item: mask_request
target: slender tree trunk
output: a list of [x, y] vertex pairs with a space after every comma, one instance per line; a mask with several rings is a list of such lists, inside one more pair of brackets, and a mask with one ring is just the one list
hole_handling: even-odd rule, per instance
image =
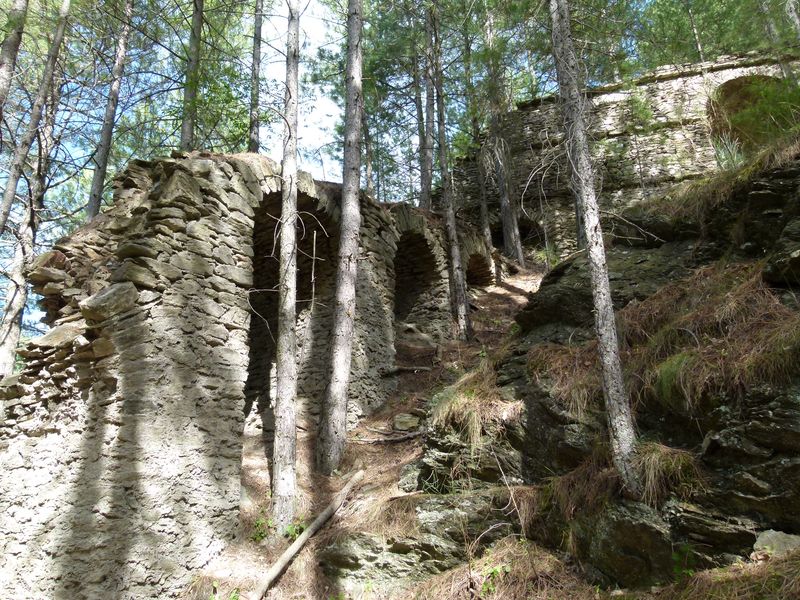
[[196, 149], [195, 131], [197, 119], [197, 96], [199, 85], [200, 56], [204, 18], [204, 0], [193, 0], [193, 9], [190, 36], [187, 67], [184, 86], [180, 143], [180, 149], [184, 151]]
[[[759, 0], [759, 9], [763, 16], [764, 20], [765, 31], [771, 43], [772, 49], [778, 52], [782, 46], [779, 33], [778, 28], [773, 18], [771, 8], [767, 0]], [[779, 56], [779, 64], [785, 79], [792, 81], [796, 81], [795, 75], [790, 65], [784, 61]]]
[[615, 318], [610, 291], [604, 246], [594, 185], [594, 179], [585, 120], [586, 110], [579, 73], [578, 61], [572, 42], [568, 0], [550, 0], [552, 27], [553, 49], [564, 116], [568, 155], [570, 160], [572, 186], [582, 209], [590, 269], [596, 328], [603, 379], [603, 387], [613, 462], [628, 493], [636, 497], [641, 496], [641, 485], [633, 463], [636, 447], [636, 437], [628, 398], [623, 379], [616, 329]]
[[28, 0], [14, 0], [7, 17], [6, 29], [7, 33], [0, 49], [0, 123], [2, 121], [5, 104], [7, 99], [19, 49], [27, 16]]
[[91, 219], [99, 213], [111, 147], [121, 84], [123, 75], [134, 4], [133, 0], [125, 0], [124, 13], [122, 24], [117, 44], [114, 64], [112, 68], [112, 78], [100, 136], [100, 141], [94, 159], [96, 166], [93, 176], [87, 209], [87, 219]]
[[430, 20], [430, 11], [426, 11], [426, 20], [425, 24], [426, 38], [425, 68], [423, 72], [425, 87], [425, 131], [423, 149], [423, 173], [421, 180], [420, 207], [426, 210], [430, 210], [432, 206], [432, 190], [434, 155], [434, 134], [435, 106], [433, 62], [432, 52], [433, 48], [433, 32]]
[[472, 334], [465, 276], [458, 236], [453, 199], [452, 178], [449, 170], [446, 131], [445, 103], [443, 93], [443, 78], [441, 62], [441, 41], [439, 29], [438, 1], [434, 1], [430, 10], [430, 19], [433, 36], [433, 46], [434, 83], [436, 90], [439, 160], [443, 191], [443, 200], [450, 255], [450, 269], [452, 298], [451, 303], [456, 326], [457, 339], [469, 339]]
[[701, 62], [705, 62], [706, 59], [694, 16], [694, 13], [691, 4], [691, 0], [686, 0], [685, 4], [693, 34], [696, 48]]
[[794, 29], [799, 41], [800, 39], [800, 10], [798, 7], [798, 0], [786, 0], [786, 4], [785, 6], [787, 15], [789, 18], [794, 28]]
[[261, 54], [261, 36], [263, 13], [263, 0], [255, 0], [253, 41], [252, 54], [251, 84], [248, 151], [254, 153], [258, 153], [260, 148], [259, 130], [260, 122], [260, 76]]
[[294, 498], [296, 494], [296, 418], [295, 401], [297, 385], [296, 344], [296, 331], [297, 252], [296, 241], [297, 198], [297, 147], [299, 80], [299, 0], [288, 0], [288, 24], [287, 35], [284, 150], [282, 164], [282, 200], [279, 260], [279, 301], [276, 369], [277, 373], [277, 389], [275, 405], [275, 431], [272, 480], [273, 515], [279, 532], [283, 532], [294, 518]]
[[16, 358], [16, 350], [20, 342], [22, 321], [28, 296], [28, 283], [25, 275], [28, 267], [34, 257], [35, 241], [39, 223], [39, 212], [43, 207], [51, 156], [54, 148], [54, 136], [55, 118], [60, 96], [57, 85], [54, 84], [43, 125], [38, 134], [38, 157], [35, 175], [32, 179], [25, 210], [16, 234], [17, 242], [8, 274], [8, 282], [6, 292], [6, 302], [0, 322], [0, 378], [12, 374]]
[[494, 22], [491, 9], [487, 7], [484, 31], [487, 50], [489, 54], [488, 66], [489, 74], [491, 118], [490, 119], [492, 160], [499, 190], [504, 253], [515, 260], [524, 268], [525, 262], [520, 236], [516, 203], [512, 201], [506, 165], [506, 152], [500, 126], [500, 114], [503, 110], [504, 81], [498, 61], [495, 43]]
[[462, 32], [464, 48], [463, 47], [465, 85], [467, 104], [467, 111], [470, 117], [472, 142], [476, 150], [476, 166], [479, 189], [480, 229], [488, 250], [491, 252], [493, 247], [489, 217], [485, 169], [483, 159], [478, 102], [472, 75], [472, 45], [469, 30], [470, 20], [465, 20]]
[[345, 137], [340, 232], [330, 369], [330, 379], [323, 404], [317, 446], [316, 458], [318, 467], [323, 473], [330, 474], [340, 465], [346, 439], [347, 393], [350, 376], [355, 311], [356, 307], [355, 294], [359, 248], [360, 208], [360, 109], [362, 101], [362, 45], [361, 40], [363, 17], [362, 0], [348, 0], [345, 124]]
[[362, 104], [361, 111], [361, 123], [363, 135], [364, 148], [366, 191], [372, 198], [376, 197], [376, 189], [374, 184], [373, 165], [374, 158], [372, 145], [366, 112]]
[[29, 115], [27, 128], [17, 144], [9, 171], [0, 209], [0, 234], [4, 231], [13, 202], [15, 198], [18, 184], [31, 147], [37, 132], [46, 100], [53, 84], [54, 74], [66, 29], [70, 7], [70, 0], [62, 0], [57, 24], [53, 39], [49, 49], [41, 81]]
[[424, 77], [420, 71], [420, 61], [418, 57], [415, 57], [413, 79], [415, 95], [415, 104], [417, 120], [418, 150], [418, 158], [420, 173], [420, 183], [419, 206], [422, 208], [430, 208], [431, 172], [427, 168], [427, 164], [425, 148], [426, 130], [426, 125], [424, 109], [422, 98], [422, 80]]

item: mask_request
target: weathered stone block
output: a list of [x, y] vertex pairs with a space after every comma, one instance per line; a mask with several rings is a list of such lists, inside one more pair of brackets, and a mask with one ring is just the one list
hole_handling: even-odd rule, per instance
[[111, 285], [98, 293], [82, 301], [79, 306], [82, 314], [87, 320], [102, 321], [133, 308], [137, 304], [138, 292], [133, 282], [125, 282]]

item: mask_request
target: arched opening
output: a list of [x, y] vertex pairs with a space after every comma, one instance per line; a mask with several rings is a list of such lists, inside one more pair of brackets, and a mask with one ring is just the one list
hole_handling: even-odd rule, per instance
[[[519, 228], [521, 243], [524, 248], [545, 248], [545, 234], [543, 228], [537, 223], [521, 214], [518, 219]], [[490, 226], [493, 248], [502, 249], [504, 245], [504, 236], [503, 232], [502, 221], [499, 219]]]
[[467, 261], [466, 274], [466, 281], [469, 286], [487, 286], [494, 284], [494, 272], [490, 260], [485, 256], [481, 254], [471, 254]]
[[[324, 387], [329, 333], [332, 323], [332, 309], [335, 290], [335, 268], [337, 252], [337, 226], [329, 217], [318, 210], [313, 200], [301, 194], [297, 201], [302, 220], [297, 226], [297, 270], [296, 335], [298, 351], [298, 393], [311, 398]], [[256, 406], [264, 418], [265, 431], [271, 427], [268, 407], [274, 398], [276, 347], [278, 328], [278, 282], [279, 224], [281, 199], [279, 192], [265, 198], [255, 217], [253, 240], [253, 286], [248, 295], [251, 312], [249, 339], [249, 365], [246, 389], [246, 415]]]
[[730, 80], [722, 84], [714, 91], [707, 104], [707, 111], [712, 140], [720, 166], [725, 167], [735, 166], [743, 159], [800, 122], [800, 88], [789, 80], [763, 75], [749, 75]]
[[437, 353], [438, 346], [436, 338], [440, 336], [444, 325], [445, 329], [449, 320], [449, 311], [446, 298], [446, 283], [443, 279], [441, 270], [427, 239], [421, 233], [405, 232], [398, 240], [394, 263], [395, 280], [394, 294], [395, 358], [397, 365], [418, 366], [432, 364]]
[[439, 274], [435, 258], [425, 237], [417, 233], [404, 233], [398, 241], [394, 264], [395, 275], [394, 296], [394, 313], [396, 322], [415, 323], [421, 330], [425, 330], [425, 322], [430, 318], [427, 314], [435, 298], [432, 292], [435, 279]]

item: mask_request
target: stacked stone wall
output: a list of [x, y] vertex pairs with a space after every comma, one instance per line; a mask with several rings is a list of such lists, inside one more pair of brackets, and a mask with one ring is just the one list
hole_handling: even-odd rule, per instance
[[[248, 408], [270, 405], [269, 365], [275, 354], [266, 327], [273, 315], [277, 264], [270, 249], [278, 218], [280, 179], [275, 162], [253, 155], [195, 155], [135, 163], [115, 182], [115, 206], [40, 256], [30, 274], [52, 330], [21, 350], [26, 362], [20, 373], [0, 381], [0, 588], [15, 598], [167, 598], [177, 596], [196, 572], [237, 535], [243, 426]], [[382, 373], [394, 366], [394, 265], [400, 232], [394, 214], [364, 195], [349, 415], [351, 422], [379, 407], [392, 383]], [[319, 411], [329, 347], [341, 186], [316, 182], [304, 173], [299, 184], [304, 227], [301, 231], [298, 320], [302, 413], [312, 421]], [[421, 291], [449, 304], [442, 227], [407, 208], [403, 231], [428, 240], [437, 264], [430, 288]], [[433, 330], [447, 332], [450, 313], [438, 309], [426, 315]]]
[[[717, 169], [716, 155], [709, 133], [708, 111], [709, 101], [721, 84], [738, 78], [757, 75], [780, 78], [781, 70], [775, 58], [751, 55], [743, 57], [724, 57], [709, 63], [660, 68], [627, 85], [617, 84], [591, 90], [589, 126], [601, 208], [607, 211], [617, 211], [680, 181], [702, 177]], [[548, 98], [520, 105], [501, 119], [502, 136], [509, 148], [511, 177], [515, 197], [525, 215], [539, 223], [546, 231], [548, 244], [564, 257], [575, 250], [575, 216], [564, 143], [561, 112], [556, 98]], [[479, 200], [475, 160], [467, 160], [457, 166], [454, 178], [460, 199], [467, 207], [476, 207]], [[489, 202], [496, 205], [499, 194], [489, 178]], [[471, 208], [472, 220], [477, 222], [477, 208]]]

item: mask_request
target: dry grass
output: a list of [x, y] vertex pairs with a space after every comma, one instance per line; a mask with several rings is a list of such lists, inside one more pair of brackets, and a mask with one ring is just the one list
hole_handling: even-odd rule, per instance
[[537, 345], [530, 350], [528, 356], [528, 369], [532, 376], [541, 383], [548, 383], [553, 396], [562, 400], [565, 409], [580, 420], [590, 407], [595, 407], [602, 381], [600, 371], [596, 368], [597, 360], [597, 344], [595, 340], [585, 344], [569, 346], [548, 343]]
[[688, 451], [669, 447], [656, 442], [649, 441], [638, 444], [635, 465], [643, 486], [642, 501], [654, 507], [658, 507], [669, 493], [676, 493], [680, 498], [687, 499], [699, 491], [703, 490], [706, 486], [695, 455]]
[[724, 568], [703, 571], [684, 581], [676, 583], [661, 591], [656, 597], [660, 600], [787, 600], [800, 598], [800, 550], [795, 552], [763, 562], [739, 564]]
[[641, 211], [654, 216], [663, 216], [675, 222], [686, 221], [698, 224], [702, 230], [708, 223], [711, 213], [719, 206], [730, 199], [738, 192], [748, 186], [752, 180], [770, 170], [784, 166], [797, 158], [800, 153], [800, 133], [796, 131], [766, 147], [738, 169], [721, 171], [707, 178], [679, 184], [667, 193], [652, 200], [641, 206]]
[[440, 429], [451, 428], [457, 431], [475, 453], [480, 447], [482, 434], [490, 424], [508, 422], [518, 417], [522, 410], [522, 402], [508, 402], [501, 398], [497, 387], [494, 360], [484, 357], [474, 369], [466, 374], [438, 395], [436, 403], [432, 408], [430, 421], [432, 426]]
[[568, 521], [577, 515], [589, 513], [599, 509], [619, 493], [620, 485], [618, 473], [610, 463], [608, 455], [602, 449], [598, 449], [579, 466], [566, 474], [550, 478], [547, 485], [551, 495], [552, 505], [560, 511], [564, 519]]
[[[718, 395], [738, 397], [757, 384], [782, 384], [800, 372], [800, 312], [781, 303], [780, 298], [762, 281], [763, 262], [731, 264], [717, 263], [699, 269], [688, 278], [666, 286], [643, 302], [633, 302], [619, 313], [622, 360], [630, 393], [638, 403], [653, 400], [680, 414], [690, 413], [705, 398]], [[553, 395], [578, 418], [587, 407], [599, 407], [602, 400], [601, 379], [595, 341], [578, 346], [540, 345], [529, 353], [529, 366], [533, 376], [550, 382]]]
[[568, 598], [575, 600], [594, 600], [600, 597], [596, 589], [585, 582], [563, 562], [553, 554], [532, 543], [510, 536], [499, 541], [480, 558], [471, 561], [465, 565], [437, 576], [426, 581], [416, 589], [403, 592], [401, 598], [414, 598], [418, 600], [464, 600], [478, 598], [485, 600], [563, 600]]

